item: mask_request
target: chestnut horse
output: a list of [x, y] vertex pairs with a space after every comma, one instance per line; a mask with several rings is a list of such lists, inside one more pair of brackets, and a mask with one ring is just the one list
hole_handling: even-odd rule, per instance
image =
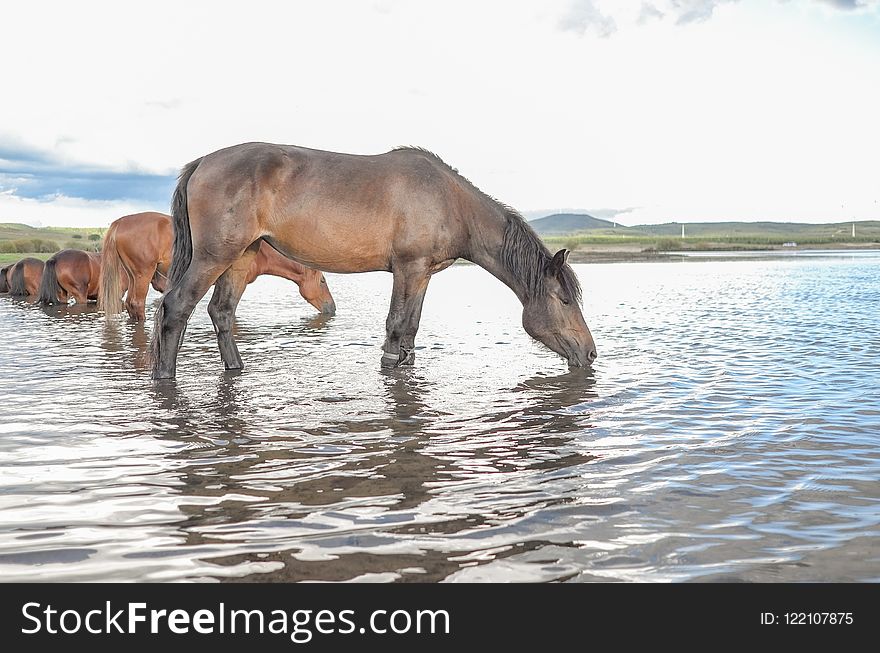
[[145, 212], [125, 216], [114, 221], [105, 232], [102, 249], [102, 264], [99, 303], [99, 307], [107, 313], [120, 313], [123, 307], [122, 298], [127, 289], [124, 306], [130, 317], [138, 321], [145, 321], [145, 302], [150, 284], [158, 291], [164, 292], [167, 275], [171, 260], [172, 233], [169, 216], [156, 212]]
[[220, 150], [185, 165], [173, 196], [174, 248], [168, 290], [160, 301], [152, 336], [153, 378], [174, 378], [178, 351], [189, 316], [212, 284], [216, 285], [209, 307], [225, 368], [240, 369], [243, 364], [231, 332], [235, 309], [246, 283], [247, 269], [264, 240], [281, 253], [307, 266], [337, 273], [388, 271], [394, 275], [382, 364], [389, 367], [412, 364], [423, 300], [431, 276], [462, 257], [484, 268], [513, 290], [523, 305], [522, 322], [526, 332], [568, 360], [571, 366], [588, 366], [596, 357], [595, 345], [580, 308], [580, 287], [563, 248], [553, 256], [520, 214], [483, 193], [435, 155], [419, 148], [402, 148], [380, 155], [349, 155], [285, 145], [247, 143]]
[[[146, 296], [151, 284], [156, 291], [164, 292], [171, 259], [173, 234], [171, 217], [160, 213], [149, 212], [126, 216], [118, 219], [111, 224], [104, 237], [100, 306], [108, 313], [119, 313], [122, 309], [122, 296], [125, 284], [129, 289], [125, 299], [125, 307], [132, 320], [144, 321]], [[283, 277], [296, 283], [303, 298], [325, 315], [335, 313], [336, 306], [322, 273], [286, 258], [264, 243], [251, 262], [245, 284], [250, 284], [259, 276], [265, 274]]]
[[38, 294], [42, 276], [44, 264], [41, 260], [31, 257], [27, 257], [14, 264], [10, 270], [9, 277], [9, 294], [16, 296], [35, 296]]
[[67, 304], [71, 296], [79, 304], [85, 304], [91, 299], [97, 301], [100, 281], [101, 261], [101, 254], [74, 249], [64, 249], [53, 255], [45, 263], [37, 301], [44, 304]]

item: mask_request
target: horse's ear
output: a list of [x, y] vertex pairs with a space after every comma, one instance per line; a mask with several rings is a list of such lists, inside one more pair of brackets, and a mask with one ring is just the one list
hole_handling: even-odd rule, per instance
[[562, 268], [567, 261], [571, 251], [567, 249], [560, 249], [553, 257], [547, 268], [548, 274], [556, 276], [561, 272]]

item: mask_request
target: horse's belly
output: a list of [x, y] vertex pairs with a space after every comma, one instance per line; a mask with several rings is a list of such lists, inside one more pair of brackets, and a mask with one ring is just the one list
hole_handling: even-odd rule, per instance
[[362, 231], [354, 232], [349, 231], [341, 232], [325, 228], [316, 230], [299, 229], [290, 234], [274, 234], [266, 237], [270, 244], [286, 256], [312, 268], [335, 273], [351, 273], [386, 270], [390, 269], [391, 247], [390, 240], [370, 235]]
[[337, 254], [333, 256], [290, 256], [307, 267], [331, 273], [356, 273], [374, 271], [383, 271], [388, 270], [390, 266], [386, 259], [375, 256], [355, 257], [349, 256], [341, 257]]

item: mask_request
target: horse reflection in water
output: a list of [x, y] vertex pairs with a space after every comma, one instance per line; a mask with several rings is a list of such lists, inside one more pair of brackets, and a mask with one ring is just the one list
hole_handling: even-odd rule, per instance
[[[35, 302], [30, 306], [39, 310], [46, 315], [54, 317], [67, 318], [73, 320], [77, 324], [90, 322], [96, 319], [98, 311], [95, 303], [54, 304], [50, 305]], [[58, 323], [58, 328], [65, 329], [65, 321], [61, 319]], [[68, 343], [72, 345], [76, 343]]]
[[[147, 329], [144, 322], [107, 320], [103, 324], [102, 348], [113, 355], [107, 357], [108, 364], [124, 369], [130, 367], [143, 371], [148, 370], [151, 364], [150, 353], [150, 333]], [[313, 315], [305, 316], [292, 323], [292, 331], [299, 338], [307, 338], [319, 333], [332, 322], [334, 316], [329, 313], [318, 313]], [[246, 341], [260, 342], [263, 337], [257, 325], [253, 324], [241, 325], [237, 319], [233, 323], [232, 332]], [[65, 306], [55, 312], [73, 311], [76, 305], [71, 305], [69, 309]], [[231, 377], [236, 373], [234, 369], [225, 373]], [[90, 312], [95, 312], [95, 304], [90, 304]], [[52, 314], [51, 306], [45, 312]]]
[[104, 320], [101, 347], [112, 355], [106, 357], [108, 364], [124, 369], [131, 367], [137, 370], [147, 370], [150, 364], [149, 353], [149, 334], [143, 322], [131, 322], [122, 324], [109, 320]]
[[[216, 397], [207, 409], [174, 384], [158, 384], [151, 389], [158, 408], [168, 412], [168, 430], [153, 435], [190, 445], [170, 455], [182, 482], [174, 486], [193, 501], [181, 501], [181, 546], [194, 547], [192, 555], [259, 574], [255, 579], [292, 581], [313, 580], [348, 580], [366, 574], [375, 579], [433, 581], [445, 579], [466, 564], [461, 558], [473, 550], [474, 539], [495, 532], [502, 545], [482, 562], [522, 552], [535, 545], [515, 524], [536, 510], [568, 501], [534, 494], [535, 474], [578, 477], [592, 457], [578, 448], [577, 440], [589, 426], [583, 404], [594, 397], [592, 373], [582, 370], [556, 377], [535, 377], [514, 388], [523, 396], [518, 408], [501, 410], [472, 424], [431, 406], [433, 383], [409, 370], [382, 371], [387, 416], [373, 419], [344, 418], [318, 427], [303, 427], [296, 436], [262, 434], [246, 378], [228, 372], [217, 378]], [[476, 509], [482, 493], [487, 497], [484, 508]], [[227, 553], [216, 559], [218, 542]], [[501, 497], [504, 505], [496, 505], [492, 497]]]

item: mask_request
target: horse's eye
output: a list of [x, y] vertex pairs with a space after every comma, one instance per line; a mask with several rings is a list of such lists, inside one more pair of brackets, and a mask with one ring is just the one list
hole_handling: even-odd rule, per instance
[[570, 302], [566, 299], [562, 297], [559, 298], [563, 305], [570, 305]]

